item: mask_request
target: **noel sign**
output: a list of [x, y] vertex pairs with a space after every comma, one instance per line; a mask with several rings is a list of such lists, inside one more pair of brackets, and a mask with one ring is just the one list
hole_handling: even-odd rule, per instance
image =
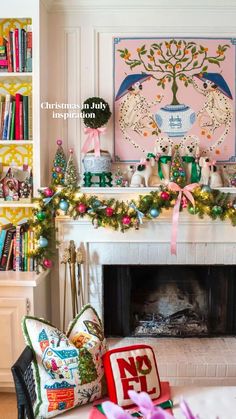
[[123, 348], [120, 348], [109, 351], [104, 355], [104, 365], [106, 378], [108, 386], [108, 392], [110, 400], [122, 407], [131, 407], [132, 405], [128, 395], [128, 390], [135, 390], [137, 393], [142, 391], [148, 393], [151, 399], [157, 399], [160, 395], [160, 382], [155, 357], [153, 350], [150, 346], [144, 345], [136, 345]]

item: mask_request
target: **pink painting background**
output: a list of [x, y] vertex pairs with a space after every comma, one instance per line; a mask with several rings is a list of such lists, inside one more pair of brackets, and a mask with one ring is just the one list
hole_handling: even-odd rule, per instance
[[[225, 53], [225, 61], [221, 61], [221, 67], [207, 62], [208, 68], [207, 72], [216, 72], [221, 73], [230, 88], [233, 100], [229, 100], [234, 111], [235, 105], [235, 46], [231, 44], [231, 40], [227, 39], [179, 38], [175, 38], [176, 40], [181, 39], [186, 39], [187, 42], [191, 40], [208, 48], [208, 55], [216, 55], [217, 46], [227, 44], [230, 46]], [[128, 38], [120, 39], [117, 44], [115, 37], [114, 42], [114, 98], [117, 93], [120, 86], [125, 77], [130, 74], [137, 74], [145, 71], [144, 66], [137, 66], [132, 70], [125, 64], [125, 60], [120, 57], [119, 49], [127, 48], [132, 57], [138, 58], [136, 50], [145, 44], [148, 49], [153, 42], [169, 41], [170, 39], [153, 38], [151, 39], [140, 38], [132, 39]], [[144, 157], [144, 154], [124, 139], [119, 126], [119, 106], [122, 102], [122, 98], [115, 102], [115, 156], [119, 157], [121, 161], [131, 162], [138, 161]], [[161, 86], [157, 86], [157, 80], [151, 79], [143, 83], [142, 93], [149, 101], [153, 101], [158, 94], [165, 95], [161, 103], [152, 108], [153, 115], [162, 107], [171, 103], [172, 98], [171, 83], [166, 83], [166, 87], [164, 91]], [[203, 105], [205, 100], [204, 96], [198, 93], [191, 85], [185, 88], [184, 83], [177, 81], [179, 89], [177, 95], [179, 102], [188, 105], [197, 113]], [[219, 154], [212, 152], [209, 156], [218, 161], [229, 161], [229, 158], [235, 155], [235, 115], [234, 115], [229, 134], [227, 136], [225, 142], [217, 149]], [[201, 135], [201, 130], [196, 121], [187, 135], [197, 135], [200, 140], [200, 148], [203, 149], [213, 145], [224, 131], [224, 126], [217, 129], [210, 140]], [[133, 131], [129, 130], [129, 136], [138, 144], [147, 150], [151, 152], [155, 145], [157, 137], [153, 136], [144, 137], [139, 135]], [[180, 138], [171, 138], [177, 145], [180, 141]], [[161, 136], [168, 137], [162, 131]], [[197, 83], [201, 86], [201, 82], [196, 79]], [[200, 73], [200, 70], [195, 71]], [[191, 73], [186, 74], [191, 75]]]

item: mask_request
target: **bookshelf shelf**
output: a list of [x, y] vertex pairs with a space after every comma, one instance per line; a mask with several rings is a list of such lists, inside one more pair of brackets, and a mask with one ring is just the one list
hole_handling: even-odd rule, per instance
[[0, 72], [0, 78], [8, 78], [21, 77], [19, 78], [26, 77], [32, 77], [33, 73], [31, 72]]
[[18, 145], [33, 145], [33, 141], [29, 140], [0, 140], [0, 145], [10, 146], [13, 145], [17, 146]]
[[33, 208], [37, 205], [34, 203], [26, 203], [17, 201], [13, 202], [9, 201], [4, 201], [6, 202], [0, 202], [0, 208]]

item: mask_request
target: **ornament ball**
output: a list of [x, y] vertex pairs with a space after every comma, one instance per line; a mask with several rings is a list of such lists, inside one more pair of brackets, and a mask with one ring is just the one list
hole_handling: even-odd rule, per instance
[[221, 207], [217, 205], [215, 205], [212, 209], [212, 213], [216, 215], [221, 215], [223, 211], [222, 207]]
[[43, 265], [46, 269], [50, 269], [52, 266], [52, 261], [49, 259], [44, 259], [43, 261]]
[[62, 140], [60, 139], [57, 140], [57, 145], [60, 146], [62, 145]]
[[50, 188], [46, 188], [44, 191], [44, 195], [47, 197], [52, 197], [54, 193], [52, 189]]
[[39, 211], [38, 213], [37, 211], [36, 218], [40, 221], [44, 221], [46, 217], [46, 213], [43, 211]]
[[48, 240], [42, 236], [40, 236], [38, 243], [41, 248], [43, 248], [48, 246]]
[[113, 217], [112, 216], [114, 212], [113, 208], [109, 207], [107, 207], [105, 211], [107, 216], [109, 217]]
[[92, 204], [93, 207], [96, 208], [100, 206], [101, 204], [102, 203], [98, 200], [94, 200]]
[[160, 215], [160, 211], [156, 208], [152, 208], [150, 211], [150, 214], [152, 218], [156, 218]]
[[199, 208], [197, 206], [193, 207], [195, 206], [189, 206], [188, 208], [188, 212], [193, 215], [197, 214], [199, 212]]
[[59, 208], [64, 211], [67, 211], [69, 206], [69, 204], [66, 200], [62, 199], [59, 204]]
[[206, 185], [202, 185], [201, 190], [204, 192], [211, 192], [211, 190], [210, 186]]
[[164, 200], [169, 200], [170, 196], [170, 194], [168, 192], [164, 191], [163, 191], [160, 196], [162, 196], [160, 197]]
[[124, 215], [126, 216], [123, 216], [122, 221], [123, 224], [125, 225], [129, 225], [131, 223], [131, 219], [128, 215]]
[[85, 213], [87, 208], [85, 204], [81, 203], [76, 206], [76, 211], [82, 214]]

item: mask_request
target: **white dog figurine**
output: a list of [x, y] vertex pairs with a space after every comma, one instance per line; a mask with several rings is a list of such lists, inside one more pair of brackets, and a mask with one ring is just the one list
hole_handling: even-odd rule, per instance
[[209, 184], [212, 163], [211, 163], [209, 158], [207, 157], [200, 157], [199, 161], [199, 165], [201, 168], [201, 173], [200, 184], [207, 185]]
[[150, 183], [150, 179], [152, 175], [153, 171], [153, 167], [154, 167], [156, 163], [154, 158], [152, 157], [140, 162], [141, 163], [137, 165], [136, 170], [132, 176], [131, 180], [130, 187], [138, 187], [147, 186], [145, 187], [151, 186]]
[[170, 180], [170, 171], [171, 163], [172, 149], [172, 145], [168, 142], [170, 141], [163, 141], [158, 143], [156, 148], [155, 149], [156, 154], [158, 162], [158, 172], [161, 172], [162, 176], [161, 177], [161, 183], [168, 184]]
[[211, 166], [210, 179], [210, 186], [212, 189], [217, 188], [219, 188], [223, 186], [223, 181], [220, 173], [215, 165], [213, 165]]
[[[184, 167], [186, 174], [186, 180], [187, 184], [188, 184], [192, 183], [192, 179], [193, 163], [197, 164], [195, 161], [195, 159], [199, 157], [199, 154], [200, 152], [198, 144], [197, 144], [192, 141], [190, 142], [192, 143], [185, 145], [184, 150], [184, 155], [182, 156], [183, 160]], [[189, 157], [192, 158], [192, 161], [187, 161], [190, 160]], [[193, 181], [197, 182], [197, 179]]]

